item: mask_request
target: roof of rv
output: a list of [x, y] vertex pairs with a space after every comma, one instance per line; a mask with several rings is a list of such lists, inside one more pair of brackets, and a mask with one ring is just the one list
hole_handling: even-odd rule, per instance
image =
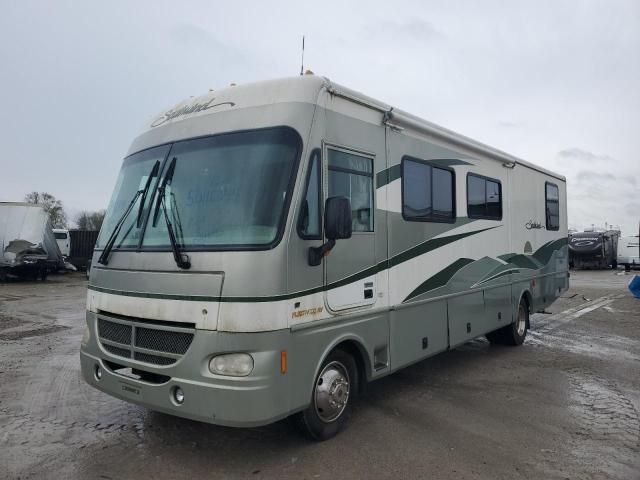
[[198, 116], [218, 113], [236, 107], [244, 108], [253, 106], [295, 102], [316, 104], [321, 90], [325, 87], [330, 94], [380, 112], [382, 122], [398, 128], [410, 130], [452, 143], [477, 153], [488, 156], [508, 164], [519, 164], [545, 173], [565, 181], [565, 177], [452, 131], [356, 91], [335, 83], [325, 77], [308, 74], [307, 75], [270, 80], [238, 85], [233, 84], [220, 90], [211, 90], [206, 94], [196, 97], [191, 97], [182, 101], [153, 118], [148, 125], [148, 131], [162, 125], [178, 122]]

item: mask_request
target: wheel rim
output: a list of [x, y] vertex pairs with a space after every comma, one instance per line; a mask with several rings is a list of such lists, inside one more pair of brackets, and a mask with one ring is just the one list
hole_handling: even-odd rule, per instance
[[526, 313], [525, 306], [522, 304], [519, 305], [517, 324], [517, 333], [519, 336], [523, 336], [525, 332], [526, 328]]
[[345, 409], [349, 400], [350, 382], [347, 369], [340, 362], [334, 361], [326, 365], [318, 377], [315, 387], [314, 402], [317, 415], [323, 422], [328, 423], [333, 422], [341, 416]]

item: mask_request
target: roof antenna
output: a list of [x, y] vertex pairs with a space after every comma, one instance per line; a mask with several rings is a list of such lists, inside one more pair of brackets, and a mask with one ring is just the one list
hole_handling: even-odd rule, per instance
[[302, 41], [302, 52], [301, 65], [300, 76], [303, 76], [304, 68], [304, 50], [305, 38], [303, 34]]

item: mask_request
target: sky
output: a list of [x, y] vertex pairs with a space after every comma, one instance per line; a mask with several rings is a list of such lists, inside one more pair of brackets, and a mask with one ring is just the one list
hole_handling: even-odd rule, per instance
[[569, 226], [580, 229], [590, 226], [619, 225], [625, 234], [637, 233], [640, 214], [640, 5], [639, 0], [427, 1], [306, 2], [302, 1], [236, 2], [196, 1], [0, 1], [0, 140], [0, 201], [20, 201], [29, 190], [48, 191], [62, 200], [72, 220], [79, 211], [106, 208], [122, 160], [131, 142], [151, 117], [182, 99], [228, 85], [295, 75], [300, 71], [301, 35], [306, 35], [305, 68], [385, 102], [487, 144], [567, 176]]

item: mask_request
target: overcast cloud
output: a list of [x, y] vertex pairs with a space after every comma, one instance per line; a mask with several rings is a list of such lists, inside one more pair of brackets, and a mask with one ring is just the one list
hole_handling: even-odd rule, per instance
[[293, 75], [300, 71], [300, 35], [307, 34], [306, 68], [473, 138], [568, 176], [569, 225], [577, 228], [607, 223], [621, 226], [626, 233], [636, 232], [640, 213], [640, 1], [465, 1], [269, 2], [45, 1], [37, 2], [0, 0], [0, 129], [2, 141], [0, 200], [20, 200], [28, 190], [47, 190], [62, 199], [69, 212], [106, 207], [124, 153], [147, 119], [185, 97], [230, 84]]

